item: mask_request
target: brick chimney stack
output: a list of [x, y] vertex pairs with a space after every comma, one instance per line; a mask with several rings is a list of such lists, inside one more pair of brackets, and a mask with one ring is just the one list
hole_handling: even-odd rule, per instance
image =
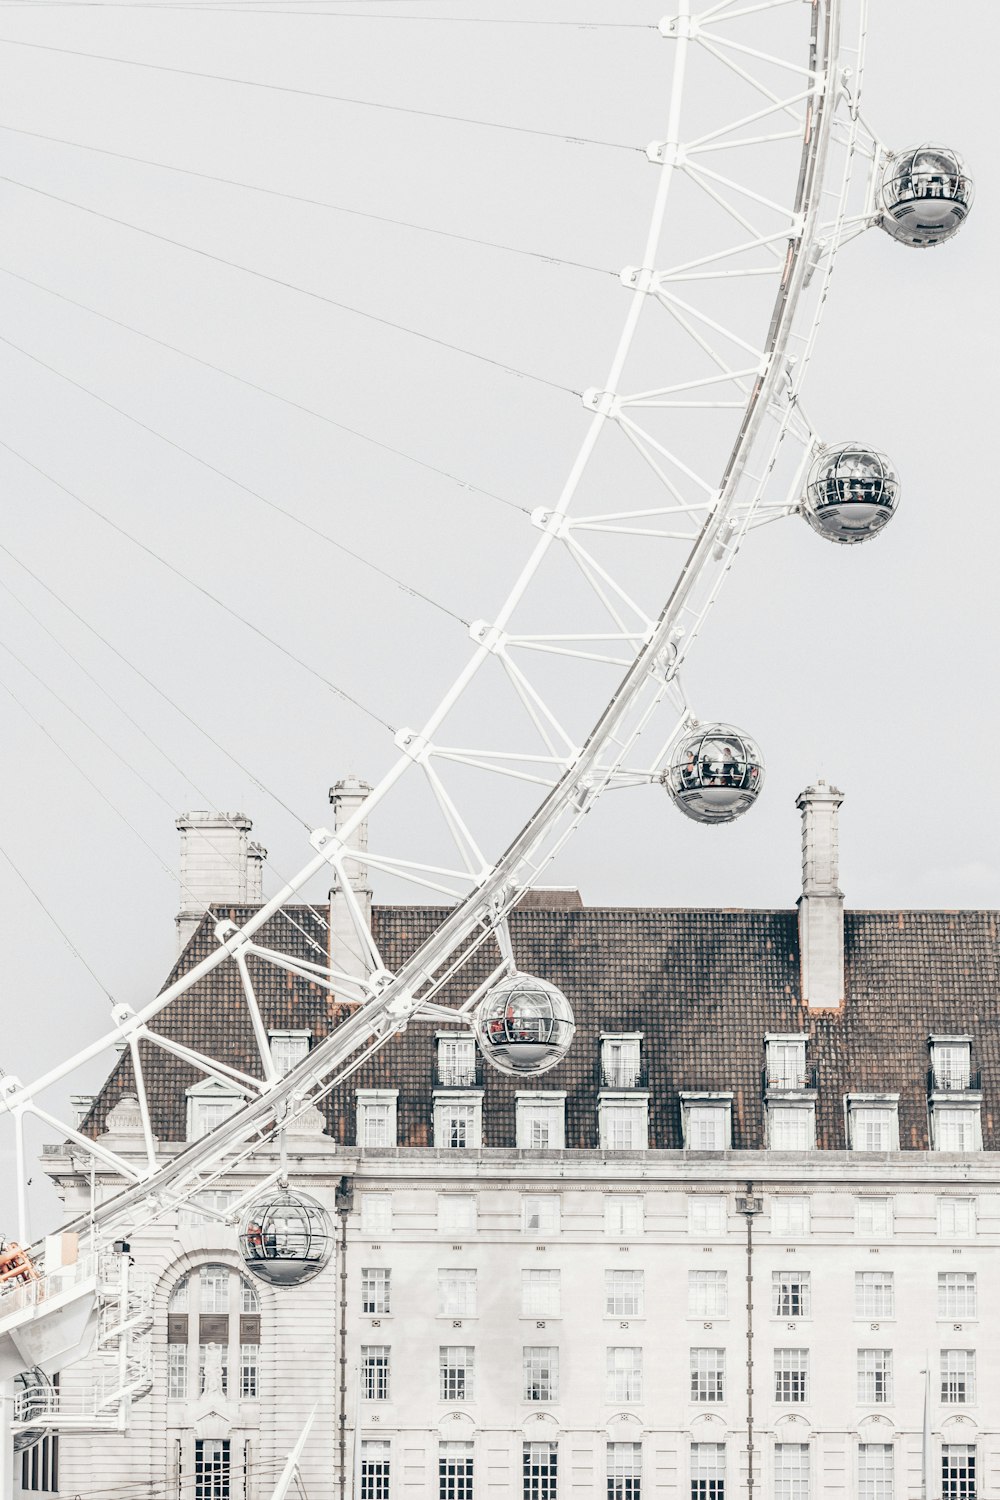
[[[362, 977], [367, 974], [367, 967], [362, 957], [361, 940], [338, 877], [330, 892], [330, 959], [334, 968], [347, 975]], [[349, 774], [330, 788], [329, 798], [334, 810], [334, 831], [338, 833], [357, 810], [372, 789], [368, 782]], [[371, 926], [372, 896], [367, 865], [348, 858], [344, 863], [345, 875], [369, 930]], [[368, 847], [368, 823], [364, 821], [354, 830], [349, 846], [363, 853]]]
[[248, 840], [253, 822], [242, 813], [192, 811], [181, 815], [176, 821], [180, 836], [180, 862], [181, 906], [176, 921], [178, 932], [179, 950], [183, 950], [199, 923], [207, 905], [258, 905], [262, 903], [262, 869], [267, 850]]
[[839, 888], [839, 856], [838, 817], [844, 793], [820, 780], [799, 794], [796, 803], [802, 814], [802, 893], [799, 899], [799, 938], [801, 961], [801, 993], [810, 1008], [839, 1008], [844, 1002], [844, 897]]

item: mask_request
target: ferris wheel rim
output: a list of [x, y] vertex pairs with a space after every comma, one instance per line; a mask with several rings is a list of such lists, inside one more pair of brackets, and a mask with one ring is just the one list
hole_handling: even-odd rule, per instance
[[[328, 1043], [348, 1044], [354, 1032], [363, 1033], [377, 1016], [392, 1018], [394, 1003], [434, 971], [427, 952], [432, 947], [451, 953], [486, 921], [493, 927], [532, 881], [510, 879], [519, 862], [576, 798], [590, 806], [611, 781], [603, 770], [591, 785], [581, 783], [596, 767], [602, 749], [620, 721], [626, 699], [650, 683], [651, 668], [668, 644], [673, 617], [703, 558], [716, 543], [728, 516], [727, 501], [773, 394], [783, 379], [781, 337], [789, 330], [817, 235], [818, 204], [811, 194], [817, 179], [822, 186], [824, 153], [832, 130], [832, 100], [842, 0], [813, 0], [813, 48], [822, 32], [822, 87], [817, 73], [800, 164], [799, 201], [806, 197], [801, 234], [789, 244], [788, 259], [769, 330], [768, 361], [749, 398], [737, 438], [726, 463], [717, 504], [710, 513], [649, 638], [641, 646], [571, 764], [566, 767], [519, 832], [430, 939], [393, 974], [379, 975], [378, 992], [310, 1054], [314, 1073]], [[196, 964], [141, 1011], [117, 1016], [118, 1031], [134, 1043], [142, 1024], [230, 958], [238, 958], [246, 942], [318, 872], [330, 866], [329, 836], [318, 830], [313, 840], [316, 852], [305, 868], [240, 928], [219, 932], [219, 948]], [[115, 1197], [118, 1217], [132, 1202], [190, 1169], [196, 1156], [217, 1154], [255, 1119], [274, 1116], [275, 1108], [303, 1086], [299, 1067], [212, 1132], [203, 1148], [195, 1142], [152, 1173], [134, 1173], [134, 1185]], [[403, 753], [339, 832], [338, 846], [351, 858], [346, 842], [413, 762], [444, 714], [441, 704], [410, 746], [403, 737]], [[51, 1070], [27, 1088], [0, 1093], [0, 1099], [13, 1113], [70, 1070]], [[442, 703], [452, 702], [460, 686], [489, 654], [490, 644], [480, 644]], [[668, 134], [678, 135], [681, 90], [672, 90]], [[109, 1037], [103, 1037], [74, 1057], [72, 1068], [105, 1050]], [[647, 300], [644, 289], [636, 288], [626, 319], [636, 322]], [[608, 411], [595, 410], [589, 429], [591, 445], [605, 425]], [[532, 560], [553, 545], [555, 532], [545, 531], [532, 550]], [[651, 262], [655, 253], [655, 204], [643, 264]], [[671, 172], [666, 165], [660, 174], [661, 224]], [[490, 629], [500, 628], [510, 613], [517, 583]], [[683, 51], [691, 36], [678, 35], [675, 71], [683, 72]], [[624, 331], [610, 374], [620, 373]], [[664, 688], [674, 675], [669, 662], [660, 672]], [[690, 0], [680, 0], [679, 17], [690, 17]], [[530, 558], [518, 580], [532, 567]]]

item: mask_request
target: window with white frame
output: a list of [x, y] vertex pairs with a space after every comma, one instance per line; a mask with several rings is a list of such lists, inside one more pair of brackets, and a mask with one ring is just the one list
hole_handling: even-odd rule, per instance
[[441, 1346], [439, 1353], [439, 1396], [442, 1401], [472, 1401], [474, 1394], [473, 1383], [474, 1351], [471, 1346]]
[[362, 1440], [360, 1459], [361, 1500], [390, 1500], [390, 1443], [386, 1440]]
[[168, 1345], [168, 1399], [186, 1399], [188, 1392], [188, 1347], [186, 1343], [173, 1343]]
[[722, 1403], [725, 1399], [725, 1351], [720, 1348], [691, 1348], [690, 1353], [690, 1385], [691, 1401], [699, 1403]]
[[783, 1404], [800, 1404], [808, 1401], [808, 1351], [803, 1348], [775, 1348], [774, 1353], [774, 1401]]
[[177, 1280], [167, 1300], [167, 1395], [172, 1400], [191, 1399], [211, 1388], [222, 1394], [231, 1394], [230, 1371], [238, 1372], [238, 1394], [251, 1398], [258, 1396], [260, 1328], [260, 1302], [252, 1285], [230, 1266], [206, 1262]]
[[374, 1238], [389, 1234], [392, 1229], [392, 1195], [388, 1193], [370, 1192], [365, 1191], [360, 1196], [360, 1227], [362, 1234]]
[[684, 1149], [696, 1151], [721, 1151], [731, 1147], [731, 1095], [686, 1095], [681, 1093], [682, 1128]]
[[356, 1094], [357, 1126], [357, 1144], [363, 1147], [395, 1147], [397, 1143], [396, 1110], [398, 1090], [358, 1090]]
[[361, 1278], [362, 1286], [362, 1313], [372, 1315], [385, 1315], [390, 1313], [391, 1309], [390, 1281], [391, 1273], [389, 1268], [381, 1267], [362, 1268]]
[[972, 1239], [976, 1233], [976, 1219], [975, 1200], [967, 1197], [943, 1197], [938, 1200], [938, 1233], [942, 1238], [953, 1239]]
[[604, 1198], [604, 1233], [610, 1237], [629, 1237], [641, 1235], [643, 1231], [643, 1202], [640, 1196], [624, 1195], [611, 1195]]
[[457, 1088], [470, 1087], [476, 1084], [477, 1062], [475, 1041], [472, 1036], [460, 1033], [448, 1033], [437, 1036], [437, 1086], [445, 1088]]
[[810, 1229], [809, 1200], [803, 1197], [781, 1195], [772, 1198], [770, 1203], [771, 1219], [771, 1233], [774, 1237], [791, 1239], [807, 1237]]
[[444, 1095], [437, 1093], [434, 1098], [433, 1114], [434, 1126], [434, 1146], [439, 1149], [478, 1149], [482, 1143], [481, 1130], [482, 1106], [481, 1097], [471, 1097], [466, 1093], [455, 1095]]
[[522, 1270], [522, 1288], [521, 1307], [522, 1315], [540, 1319], [560, 1316], [561, 1300], [561, 1272], [556, 1269], [527, 1268]]
[[276, 1030], [268, 1033], [272, 1057], [275, 1067], [280, 1076], [284, 1076], [291, 1071], [298, 1062], [308, 1054], [311, 1042], [311, 1031]]
[[621, 1318], [641, 1316], [644, 1310], [644, 1270], [624, 1269], [606, 1269], [605, 1276], [605, 1314]]
[[473, 1500], [474, 1466], [474, 1444], [470, 1441], [444, 1441], [439, 1444], [439, 1500]]
[[776, 1035], [765, 1037], [766, 1084], [769, 1089], [797, 1090], [805, 1088], [807, 1083], [806, 1066], [806, 1054], [807, 1036]]
[[477, 1271], [473, 1268], [447, 1268], [438, 1269], [438, 1311], [440, 1315], [458, 1319], [475, 1317], [477, 1309]]
[[976, 1400], [975, 1381], [975, 1351], [964, 1349], [947, 1349], [941, 1351], [941, 1368], [940, 1399], [943, 1404], [971, 1404]]
[[894, 1472], [893, 1449], [891, 1444], [871, 1443], [860, 1443], [858, 1449], [858, 1500], [894, 1500]]
[[977, 1277], [975, 1272], [946, 1272], [938, 1274], [938, 1316], [942, 1318], [963, 1320], [977, 1317]]
[[523, 1233], [542, 1237], [558, 1235], [560, 1227], [560, 1199], [553, 1195], [536, 1196], [528, 1195], [523, 1198], [522, 1213]]
[[630, 1089], [638, 1086], [641, 1079], [641, 1034], [610, 1036], [601, 1037], [601, 1084], [603, 1088], [618, 1089]]
[[894, 1277], [892, 1272], [875, 1271], [855, 1272], [855, 1315], [860, 1318], [879, 1319], [894, 1317]]
[[691, 1484], [691, 1500], [725, 1500], [725, 1444], [694, 1442], [690, 1448]]
[[178, 1225], [182, 1228], [204, 1228], [207, 1224], [225, 1219], [239, 1196], [237, 1192], [230, 1190], [208, 1189], [192, 1195], [179, 1210]]
[[609, 1442], [607, 1446], [607, 1500], [641, 1500], [642, 1449], [640, 1443], [624, 1442]]
[[944, 1038], [932, 1037], [930, 1041], [932, 1086], [935, 1091], [961, 1091], [970, 1089], [971, 1079], [971, 1038], [951, 1037]]
[[637, 1151], [648, 1149], [648, 1100], [645, 1094], [627, 1097], [606, 1097], [599, 1100], [598, 1116], [600, 1149], [608, 1151], [630, 1150]]
[[856, 1208], [856, 1230], [859, 1236], [866, 1239], [879, 1240], [890, 1238], [892, 1231], [892, 1203], [888, 1198], [862, 1196], [857, 1199]]
[[557, 1444], [553, 1442], [523, 1442], [523, 1500], [557, 1500], [558, 1464]]
[[716, 1237], [725, 1235], [727, 1227], [727, 1210], [725, 1198], [720, 1194], [697, 1194], [689, 1197], [687, 1201], [688, 1213], [688, 1231], [691, 1235], [699, 1237]]
[[559, 1352], [556, 1346], [524, 1346], [522, 1358], [523, 1382], [523, 1399], [527, 1402], [553, 1402], [558, 1400], [558, 1382]]
[[941, 1452], [942, 1500], [975, 1500], [978, 1494], [976, 1480], [976, 1449], [974, 1444], [943, 1444]]
[[849, 1148], [856, 1151], [875, 1152], [884, 1152], [898, 1149], [898, 1133], [897, 1100], [887, 1098], [873, 1100], [860, 1095], [847, 1099]]
[[980, 1108], [976, 1105], [960, 1105], [935, 1101], [931, 1108], [932, 1148], [939, 1151], [965, 1153], [982, 1150]]
[[726, 1270], [705, 1270], [697, 1269], [688, 1272], [689, 1302], [689, 1315], [706, 1318], [722, 1317], [727, 1315], [728, 1307], [728, 1279]]
[[766, 1114], [769, 1149], [780, 1151], [811, 1151], [815, 1144], [815, 1109], [813, 1103], [797, 1104], [780, 1104], [768, 1103]]
[[780, 1269], [772, 1272], [772, 1315], [788, 1319], [808, 1318], [811, 1314], [811, 1275], [810, 1271], [791, 1269]]
[[516, 1149], [541, 1150], [561, 1150], [565, 1148], [565, 1093], [518, 1092], [515, 1096], [516, 1122]]
[[606, 1355], [606, 1371], [607, 1375], [606, 1400], [611, 1403], [642, 1401], [642, 1348], [635, 1346], [608, 1347]]
[[187, 1140], [192, 1141], [203, 1138], [239, 1109], [246, 1102], [242, 1094], [212, 1078], [208, 1078], [186, 1090], [187, 1112]]
[[476, 1199], [472, 1194], [443, 1193], [439, 1195], [437, 1205], [437, 1225], [439, 1232], [456, 1237], [465, 1237], [475, 1233], [477, 1220]]
[[857, 1351], [857, 1401], [863, 1405], [888, 1404], [893, 1401], [893, 1370], [892, 1351], [884, 1348], [862, 1348]]
[[242, 1398], [254, 1398], [258, 1396], [259, 1367], [259, 1343], [245, 1343], [240, 1345], [240, 1394]]
[[390, 1347], [386, 1345], [369, 1345], [361, 1347], [362, 1393], [364, 1399], [370, 1401], [385, 1401], [389, 1400], [390, 1382]]
[[809, 1445], [804, 1443], [776, 1443], [774, 1449], [774, 1491], [773, 1500], [809, 1500], [810, 1490], [810, 1460]]
[[207, 1314], [228, 1312], [229, 1308], [231, 1272], [227, 1266], [218, 1264], [201, 1266], [198, 1279], [200, 1288], [200, 1314]]

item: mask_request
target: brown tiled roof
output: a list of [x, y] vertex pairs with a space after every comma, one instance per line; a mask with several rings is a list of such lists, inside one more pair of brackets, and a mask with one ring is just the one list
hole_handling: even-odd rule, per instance
[[[818, 1073], [817, 1139], [823, 1149], [844, 1149], [844, 1095], [867, 1091], [899, 1093], [900, 1146], [927, 1149], [927, 1035], [967, 1033], [973, 1038], [973, 1068], [982, 1071], [984, 1145], [1000, 1149], [1000, 955], [995, 912], [848, 912], [845, 921], [847, 1002], [842, 1011], [809, 1013], [800, 1000], [797, 912], [547, 907], [529, 904], [511, 913], [511, 931], [518, 965], [559, 985], [573, 1004], [579, 1029], [569, 1057], [535, 1086], [566, 1091], [566, 1145], [571, 1148], [596, 1148], [599, 1033], [641, 1031], [650, 1092], [650, 1147], [680, 1149], [679, 1090], [732, 1091], [734, 1147], [763, 1147], [761, 1080], [765, 1033], [808, 1032], [808, 1062]], [[354, 1088], [398, 1088], [399, 1143], [410, 1147], [431, 1145], [435, 1024], [416, 1023], [388, 1044], [326, 1102], [329, 1133], [343, 1143], [354, 1144]], [[235, 966], [226, 964], [172, 1005], [157, 1022], [163, 1030], [250, 1073], [259, 1072]], [[343, 1018], [341, 1010], [320, 987], [252, 960], [257, 994], [268, 1028], [308, 1029], [320, 1038]], [[164, 1140], [184, 1139], [186, 1090], [200, 1075], [158, 1051], [144, 1059], [154, 1130]], [[440, 907], [380, 907], [373, 914], [373, 930], [388, 967], [395, 969], [446, 915]], [[531, 1085], [485, 1068], [484, 1145], [514, 1145], [514, 1091]], [[132, 1089], [130, 1064], [124, 1057], [96, 1100], [86, 1128], [99, 1131], [116, 1098]], [[258, 941], [308, 959], [317, 957], [302, 934], [282, 918], [274, 918]], [[171, 979], [215, 948], [211, 920], [206, 918], [178, 962]], [[291, 907], [289, 914], [314, 942], [325, 943], [325, 931], [310, 908]], [[468, 965], [465, 992], [485, 976], [493, 961], [484, 954]], [[240, 923], [250, 909], [226, 913]]]

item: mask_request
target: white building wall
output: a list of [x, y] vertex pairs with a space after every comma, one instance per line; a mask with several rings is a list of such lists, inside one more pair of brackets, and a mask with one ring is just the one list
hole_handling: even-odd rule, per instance
[[[980, 1498], [1000, 1496], [1000, 1280], [993, 1274], [1000, 1240], [1000, 1162], [987, 1155], [960, 1162], [920, 1152], [871, 1159], [840, 1152], [792, 1156], [749, 1152], [694, 1157], [682, 1152], [652, 1152], [620, 1159], [589, 1152], [346, 1151], [301, 1162], [293, 1180], [333, 1209], [340, 1174], [354, 1176], [355, 1195], [347, 1230], [348, 1469], [353, 1444], [357, 1363], [363, 1343], [392, 1347], [391, 1401], [362, 1403], [362, 1435], [392, 1442], [393, 1496], [436, 1497], [438, 1441], [474, 1440], [477, 1496], [520, 1497], [522, 1442], [552, 1438], [560, 1445], [560, 1496], [604, 1498], [607, 1440], [642, 1442], [644, 1495], [690, 1496], [690, 1441], [727, 1443], [727, 1497], [747, 1494], [746, 1365], [746, 1221], [735, 1209], [750, 1179], [763, 1207], [753, 1224], [755, 1496], [771, 1500], [774, 1441], [811, 1443], [812, 1495], [846, 1500], [856, 1496], [857, 1442], [892, 1442], [896, 1457], [895, 1500], [919, 1497], [924, 1355], [932, 1355], [936, 1497], [940, 1441], [978, 1444]], [[340, 1258], [304, 1287], [274, 1292], [263, 1285], [260, 1400], [166, 1400], [166, 1297], [178, 1274], [205, 1261], [237, 1265], [234, 1231], [208, 1221], [200, 1230], [163, 1223], [133, 1240], [135, 1260], [157, 1280], [153, 1391], [134, 1405], [129, 1435], [62, 1436], [61, 1490], [70, 1495], [101, 1491], [110, 1474], [195, 1500], [191, 1484], [176, 1490], [171, 1438], [230, 1433], [235, 1447], [248, 1440], [260, 1457], [259, 1481], [249, 1500], [267, 1500], [268, 1485], [315, 1403], [319, 1405], [304, 1469], [310, 1500], [340, 1500], [338, 1450]], [[522, 1348], [532, 1344], [555, 1345], [561, 1354], [559, 1399], [539, 1407], [522, 1399]], [[942, 1406], [937, 1398], [942, 1348], [974, 1348], [977, 1358], [977, 1398], [966, 1406]], [[894, 1401], [867, 1409], [856, 1401], [857, 1349], [894, 1350]], [[633, 1344], [643, 1348], [643, 1400], [633, 1403], [608, 1401], [605, 1386], [606, 1349]], [[438, 1350], [449, 1343], [475, 1348], [475, 1397], [456, 1405], [438, 1399]], [[689, 1352], [694, 1346], [726, 1350], [726, 1400], [709, 1406], [690, 1401]], [[773, 1353], [789, 1346], [810, 1351], [810, 1399], [791, 1406], [774, 1401]], [[534, 1267], [561, 1270], [562, 1307], [558, 1318], [521, 1315], [521, 1270]], [[476, 1316], [457, 1319], [438, 1313], [437, 1271], [446, 1266], [477, 1270]], [[937, 1318], [937, 1273], [958, 1269], [978, 1274], [976, 1319]], [[605, 1270], [643, 1269], [646, 1300], [642, 1316], [616, 1317], [604, 1312]], [[855, 1317], [854, 1273], [871, 1269], [894, 1272], [895, 1306], [892, 1317]], [[811, 1272], [812, 1306], [807, 1317], [774, 1316], [771, 1309], [772, 1272], [789, 1268]], [[708, 1318], [688, 1312], [688, 1271], [710, 1268], [728, 1272], [728, 1312]], [[437, 1228], [437, 1194], [455, 1190], [476, 1193], [479, 1217], [475, 1233], [456, 1239]], [[644, 1232], [627, 1240], [604, 1236], [604, 1199], [622, 1191], [643, 1196]], [[524, 1193], [558, 1194], [562, 1209], [559, 1233], [544, 1237], [521, 1231]], [[938, 1234], [940, 1196], [973, 1196], [977, 1205], [976, 1234], [956, 1241]], [[773, 1204], [777, 1194], [806, 1195], [811, 1205], [808, 1234], [786, 1240], [773, 1232]], [[855, 1230], [860, 1193], [891, 1198], [894, 1229], [884, 1240], [865, 1240]], [[704, 1193], [725, 1196], [725, 1231], [715, 1237], [689, 1233], [688, 1199]], [[361, 1312], [361, 1270], [386, 1266], [392, 1273], [392, 1312], [376, 1317]], [[360, 1230], [360, 1198], [367, 1191], [393, 1192], [393, 1230], [376, 1241]], [[97, 1368], [94, 1359], [64, 1372], [67, 1389], [84, 1386]]]

